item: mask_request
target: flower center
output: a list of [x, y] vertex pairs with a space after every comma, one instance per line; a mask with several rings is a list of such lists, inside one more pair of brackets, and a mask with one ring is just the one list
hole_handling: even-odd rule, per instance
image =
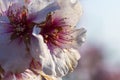
[[13, 9], [13, 6], [10, 6], [7, 12], [8, 20], [9, 18], [10, 23], [9, 27], [8, 32], [12, 33], [11, 34], [10, 40], [12, 41], [16, 39], [18, 39], [21, 44], [22, 40], [26, 45], [30, 44], [31, 34], [32, 36], [32, 30], [34, 26], [34, 23], [32, 23], [32, 20], [28, 19], [28, 12], [26, 8], [24, 6], [16, 9]]
[[57, 18], [54, 17], [53, 19], [53, 15], [55, 14], [49, 13], [51, 14], [47, 14], [49, 15], [47, 16], [45, 21], [40, 24], [39, 26], [41, 29], [41, 30], [40, 34], [43, 35], [44, 41], [46, 44], [47, 42], [48, 47], [51, 48], [55, 46], [56, 48], [56, 46], [62, 48], [63, 45], [64, 47], [64, 45], [69, 43], [70, 41], [71, 43], [71, 38], [70, 34], [71, 28], [68, 24], [67, 26], [65, 20], [67, 18], [55, 17]]

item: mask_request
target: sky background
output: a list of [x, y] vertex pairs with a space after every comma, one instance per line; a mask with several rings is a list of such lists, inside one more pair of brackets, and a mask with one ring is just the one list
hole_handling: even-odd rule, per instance
[[[83, 50], [83, 53], [81, 56], [80, 62], [78, 65], [78, 66], [75, 71], [64, 78], [64, 80], [93, 80], [92, 78], [94, 76], [90, 76], [94, 74], [90, 73], [90, 72], [94, 72], [95, 69], [96, 73], [95, 72], [94, 77], [97, 77], [95, 80], [120, 80], [120, 68], [119, 70], [120, 64], [120, 0], [80, 0], [82, 6], [83, 12], [83, 14], [78, 25], [80, 27], [82, 27], [86, 28], [87, 32], [87, 38], [86, 43], [82, 46], [88, 46], [89, 48], [86, 47], [80, 50]], [[102, 52], [102, 56], [104, 57], [103, 61], [105, 63], [101, 65], [102, 67], [95, 67], [95, 65], [94, 65], [92, 66], [93, 70], [92, 71], [90, 67], [89, 69], [89, 64], [90, 66], [93, 64], [89, 63], [89, 60], [93, 60], [94, 63], [95, 59], [94, 58], [98, 56], [99, 59], [99, 57], [99, 49], [100, 51], [100, 55]], [[85, 57], [83, 54], [85, 54], [87, 53], [84, 53], [84, 50], [88, 50], [87, 55]], [[92, 47], [88, 44], [92, 44], [94, 48], [91, 48], [89, 47]], [[101, 71], [102, 68], [103, 75], [99, 72], [99, 70]], [[94, 49], [98, 50], [98, 52], [95, 52], [94, 53]], [[108, 69], [108, 73], [104, 71]], [[109, 74], [111, 74], [113, 78], [111, 78]], [[92, 49], [94, 54], [91, 52], [88, 51], [92, 51]], [[118, 77], [115, 77], [117, 76], [113, 74], [117, 74]], [[97, 74], [100, 76], [95, 76]], [[85, 63], [86, 61], [87, 59], [87, 63]], [[107, 66], [108, 67], [103, 67], [105, 66]], [[98, 59], [98, 63], [99, 63], [99, 61]], [[97, 63], [97, 60], [96, 62], [95, 64]], [[106, 77], [108, 78], [106, 79], [105, 77]], [[104, 76], [105, 75], [106, 73], [106, 76]], [[91, 53], [92, 55], [91, 57]], [[81, 64], [82, 62], [82, 66]], [[104, 79], [101, 79], [102, 78]], [[118, 79], [115, 79], [116, 78]]]
[[115, 65], [113, 64], [118, 64], [120, 61], [120, 0], [80, 0], [81, 4], [83, 8], [83, 14], [80, 21], [79, 25], [85, 27], [87, 30], [87, 42], [92, 42], [96, 44], [97, 45], [102, 45], [100, 44], [104, 45], [104, 49], [106, 53], [105, 56], [106, 56], [106, 60], [107, 62], [112, 64]]

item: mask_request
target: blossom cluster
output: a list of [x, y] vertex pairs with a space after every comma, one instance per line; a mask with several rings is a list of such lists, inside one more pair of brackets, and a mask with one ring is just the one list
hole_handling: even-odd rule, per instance
[[81, 7], [78, 0], [29, 0], [0, 0], [0, 80], [61, 80], [63, 76], [74, 70], [77, 65], [78, 60], [80, 59], [80, 55], [78, 50], [81, 45], [85, 40], [85, 36], [86, 30], [83, 28], [78, 29], [75, 27], [77, 24], [81, 15]]

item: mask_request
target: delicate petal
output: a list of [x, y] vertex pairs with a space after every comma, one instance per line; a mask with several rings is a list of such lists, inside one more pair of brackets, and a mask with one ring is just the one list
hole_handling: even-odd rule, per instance
[[41, 75], [38, 75], [33, 72], [32, 71], [27, 69], [24, 73], [20, 74], [22, 75], [22, 79], [25, 80], [42, 80], [42, 79]]
[[3, 0], [0, 0], [0, 12], [1, 14], [3, 10], [4, 12], [7, 8], [7, 4], [6, 6], [5, 1], [3, 3]]
[[65, 17], [63, 18], [68, 18], [67, 23], [72, 26], [76, 26], [76, 25], [78, 22], [82, 13], [81, 5], [80, 4], [78, 0], [75, 1], [77, 2], [73, 3], [72, 4], [71, 0], [67, 0], [63, 1], [62, 0], [58, 0], [59, 6], [60, 4], [61, 9], [57, 11], [55, 11], [56, 15], [56, 16]]
[[53, 58], [56, 65], [56, 71], [57, 75], [55, 75], [61, 77], [64, 76], [69, 72], [73, 71], [74, 69], [77, 65], [79, 58], [80, 60], [80, 55], [78, 51], [74, 49], [70, 48], [72, 49], [66, 50], [65, 48], [62, 52], [62, 49], [57, 55], [53, 55]]
[[76, 4], [78, 0], [67, 0], [63, 1], [61, 0], [56, 0], [59, 4], [61, 8], [71, 7]]
[[6, 73], [8, 72], [4, 73], [4, 75], [5, 77], [1, 79], [4, 80], [42, 80], [42, 76], [40, 75], [35, 74], [35, 73], [28, 69], [23, 73], [19, 73], [15, 74], [11, 73]]
[[28, 54], [27, 53], [26, 48], [23, 46], [19, 46], [14, 43], [9, 44], [5, 43], [7, 44], [0, 44], [0, 63], [2, 67], [5, 71], [16, 72], [21, 72], [28, 68], [31, 60], [31, 56]]
[[30, 13], [34, 13], [39, 11], [43, 9], [52, 3], [53, 3], [53, 0], [48, 1], [44, 0], [31, 0], [28, 6], [28, 9]]
[[6, 11], [10, 5], [14, 4], [15, 3], [24, 4], [24, 0], [0, 0], [0, 11], [3, 10], [1, 11]]
[[76, 3], [78, 1], [76, 0], [70, 0], [72, 4]]
[[83, 28], [79, 28], [81, 29], [75, 29], [72, 34], [69, 35], [73, 36], [73, 40], [74, 39], [71, 43], [70, 45], [75, 48], [79, 49], [81, 45], [85, 42], [86, 38], [86, 30]]
[[31, 59], [31, 57], [27, 52], [24, 44], [19, 45], [16, 41], [11, 43], [8, 43], [11, 41], [7, 38], [10, 38], [8, 36], [10, 35], [1, 35], [0, 33], [0, 64], [5, 71], [17, 72], [21, 72], [25, 70], [27, 67], [28, 69]]
[[[66, 1], [58, 0], [53, 1], [55, 0], [50, 1], [51, 3], [51, 4], [48, 2], [46, 3], [50, 5], [48, 5], [43, 9], [41, 9], [40, 13], [39, 11], [37, 15], [40, 15], [38, 16], [37, 16], [36, 20], [34, 21], [38, 23], [39, 22], [42, 20], [42, 21], [46, 19], [45, 18], [44, 16], [45, 16], [50, 12], [55, 12], [56, 14], [55, 13], [56, 16], [54, 17], [58, 16], [56, 17], [60, 16], [58, 17], [68, 18], [67, 23], [72, 26], [76, 26], [76, 25], [78, 22], [82, 13], [81, 5], [80, 4], [78, 0], [64, 0]], [[33, 9], [35, 10], [39, 10], [39, 8], [37, 9]], [[40, 3], [40, 0], [39, 1]]]
[[52, 57], [48, 48], [46, 44], [44, 43], [43, 38], [42, 36], [37, 34], [33, 33], [34, 38], [35, 36], [34, 40], [31, 40], [34, 42], [31, 42], [32, 46], [31, 47], [31, 54], [35, 60], [41, 63], [42, 65], [42, 70], [46, 73], [50, 75], [51, 75], [55, 74], [54, 69], [55, 71], [55, 65], [52, 59]]
[[40, 0], [36, 0], [38, 1], [34, 0], [28, 5], [28, 9], [30, 13], [34, 13], [34, 16], [33, 14], [31, 15], [35, 17], [34, 21], [35, 23], [39, 23], [45, 20], [46, 17], [48, 13], [49, 13], [56, 10], [57, 9], [59, 9], [59, 7], [58, 3], [53, 1], [54, 0], [48, 1], [44, 0], [46, 1]]

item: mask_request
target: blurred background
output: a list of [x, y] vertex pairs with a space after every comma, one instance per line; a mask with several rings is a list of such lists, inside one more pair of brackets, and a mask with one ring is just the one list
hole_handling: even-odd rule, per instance
[[79, 62], [78, 66], [73, 73], [68, 74], [63, 80], [120, 80], [120, 0], [80, 0], [81, 4], [83, 8], [83, 14], [78, 25], [78, 26], [83, 27], [85, 27], [87, 30], [87, 40], [85, 44], [83, 44], [80, 50], [81, 54], [81, 58]]

